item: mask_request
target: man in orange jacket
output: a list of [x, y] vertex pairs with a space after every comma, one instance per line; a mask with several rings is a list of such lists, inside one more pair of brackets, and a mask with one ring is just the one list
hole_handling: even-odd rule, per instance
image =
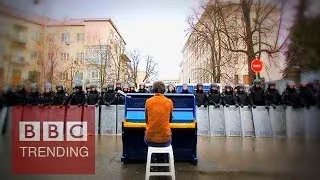
[[171, 133], [170, 124], [169, 124], [172, 119], [173, 106], [173, 102], [167, 98], [163, 95], [165, 91], [165, 87], [164, 83], [160, 82], [155, 82], [153, 85], [155, 95], [147, 100], [145, 106], [146, 127], [145, 138], [145, 142], [148, 146], [159, 147], [168, 147], [171, 143]]

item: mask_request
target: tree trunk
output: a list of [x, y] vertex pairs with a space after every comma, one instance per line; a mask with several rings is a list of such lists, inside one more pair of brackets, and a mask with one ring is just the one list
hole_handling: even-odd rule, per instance
[[255, 76], [255, 74], [251, 69], [251, 62], [255, 59], [254, 50], [252, 39], [251, 27], [250, 14], [250, 9], [251, 7], [246, 0], [242, 0], [241, 2], [241, 6], [243, 14], [243, 16], [245, 24], [246, 36], [247, 54], [247, 67], [249, 78], [249, 84], [252, 84], [252, 82]]

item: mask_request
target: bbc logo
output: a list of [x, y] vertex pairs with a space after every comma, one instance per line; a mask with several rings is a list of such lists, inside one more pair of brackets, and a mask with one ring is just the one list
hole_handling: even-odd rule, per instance
[[[41, 141], [41, 134], [42, 136], [42, 141], [87, 141], [87, 122], [74, 121], [66, 122], [66, 124], [64, 122], [52, 121], [48, 121], [42, 122], [42, 131], [41, 128], [41, 122], [37, 121], [20, 121], [19, 124], [19, 141]], [[63, 125], [67, 125], [65, 129]]]

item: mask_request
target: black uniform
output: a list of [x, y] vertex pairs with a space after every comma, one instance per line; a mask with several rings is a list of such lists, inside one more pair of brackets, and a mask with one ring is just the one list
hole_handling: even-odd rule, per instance
[[101, 97], [101, 99], [106, 91], [107, 93], [107, 89], [108, 89], [106, 85], [103, 85], [101, 89], [101, 94], [100, 92]]
[[134, 83], [130, 83], [129, 89], [129, 93], [136, 93], [135, 88], [135, 84]]
[[[125, 96], [122, 95], [122, 94], [118, 94], [116, 95], [117, 97], [117, 105], [124, 105], [125, 103]], [[125, 93], [129, 93], [129, 89], [127, 85], [124, 85], [123, 90], [121, 90]]]
[[300, 96], [296, 89], [293, 87], [289, 87], [289, 83], [288, 82], [286, 90], [284, 91], [282, 96], [283, 104], [289, 106], [294, 106], [292, 107], [296, 108], [300, 107], [301, 103], [300, 105]]
[[[265, 104], [265, 94], [263, 88], [261, 87], [260, 80], [255, 80], [254, 82], [254, 86], [250, 88], [250, 92], [249, 97], [250, 97], [250, 101], [253, 107], [260, 106], [264, 106]], [[256, 85], [259, 85], [259, 87], [256, 87]]]
[[41, 93], [39, 92], [37, 84], [34, 83], [30, 85], [30, 93], [27, 94], [27, 104], [29, 105], [33, 105], [33, 106], [37, 105], [41, 105], [43, 102], [43, 98]]
[[101, 97], [99, 92], [96, 90], [92, 91], [92, 89], [89, 93], [88, 95], [87, 93], [87, 104], [90, 105], [96, 105]]
[[235, 98], [236, 104], [237, 104], [242, 107], [245, 106], [249, 106], [250, 104], [250, 100], [248, 94], [245, 92], [244, 87], [243, 85], [239, 85], [237, 86], [238, 90], [236, 94], [235, 93]]
[[99, 104], [99, 100], [102, 98], [100, 93], [96, 90], [96, 85], [92, 85], [90, 86], [90, 90], [87, 94], [87, 104], [90, 105], [94, 105], [98, 106]]
[[42, 95], [41, 93], [37, 91], [38, 92], [30, 92], [27, 96], [27, 104], [30, 105], [36, 106], [37, 105], [41, 105], [43, 101], [42, 102], [43, 98], [42, 100]]
[[[217, 84], [211, 84], [210, 89], [211, 90], [207, 93], [207, 97], [208, 103], [209, 105], [213, 105], [217, 108], [221, 106], [220, 105], [222, 102], [222, 98], [220, 92], [219, 92]], [[213, 87], [217, 87], [216, 88], [214, 91]]]
[[71, 94], [70, 98], [69, 105], [76, 105], [80, 106], [81, 105], [85, 105], [87, 102], [86, 95], [84, 91], [82, 91], [82, 87], [81, 85], [77, 85], [76, 87], [75, 85], [75, 89], [78, 89], [78, 91], [75, 91], [75, 92]]
[[121, 95], [123, 94], [117, 94], [116, 92], [116, 104], [119, 105], [124, 105], [125, 103], [125, 96]]
[[[196, 101], [196, 105], [199, 107], [203, 105], [205, 107], [207, 107], [207, 96], [205, 92], [203, 90], [203, 85], [201, 84], [197, 84], [197, 88], [195, 93]], [[201, 89], [199, 88], [202, 87]]]
[[122, 90], [122, 85], [119, 81], [118, 83], [117, 81], [115, 90], [117, 93], [118, 90]]
[[117, 94], [114, 90], [113, 87], [114, 86], [110, 84], [109, 86], [108, 84], [108, 90], [104, 95], [102, 99], [101, 105], [102, 104], [103, 104], [107, 106], [114, 105], [118, 104], [117, 103]]
[[[229, 105], [236, 105], [236, 103], [232, 87], [230, 85], [226, 85], [225, 87], [225, 91], [222, 94], [222, 104], [227, 107], [229, 107]], [[227, 89], [230, 89], [230, 91], [227, 91]]]
[[52, 91], [48, 92], [49, 93], [45, 92], [43, 94], [43, 103], [42, 101], [43, 105], [52, 105], [53, 99], [53, 98], [55, 95], [56, 94]]
[[25, 105], [27, 102], [27, 92], [24, 85], [19, 85], [18, 84], [17, 89], [15, 93], [15, 105]]
[[[276, 105], [280, 105], [282, 100], [281, 96], [278, 90], [276, 88], [275, 90], [275, 83], [270, 83], [268, 84], [268, 88], [265, 92], [265, 97], [266, 105], [272, 106], [275, 107]], [[274, 88], [271, 88], [272, 85]]]
[[2, 106], [13, 106], [15, 103], [15, 94], [10, 87], [6, 87], [6, 89], [2, 95], [1, 100], [2, 98]]
[[306, 107], [308, 107], [316, 105], [316, 97], [314, 95], [313, 91], [310, 86], [302, 85], [301, 85], [299, 93], [300, 94], [300, 98], [301, 106]]
[[53, 97], [52, 104], [53, 105], [66, 105], [68, 100], [68, 95], [66, 91], [64, 90], [62, 85], [57, 85], [56, 87], [56, 91], [57, 91]]
[[0, 112], [1, 110], [2, 109], [4, 105], [3, 95], [4, 94], [0, 93]]

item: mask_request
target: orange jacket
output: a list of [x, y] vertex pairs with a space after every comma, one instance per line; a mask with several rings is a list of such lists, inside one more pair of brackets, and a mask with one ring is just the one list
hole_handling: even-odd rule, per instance
[[148, 141], [156, 143], [165, 143], [169, 141], [171, 137], [171, 131], [169, 123], [170, 123], [172, 116], [173, 107], [173, 103], [170, 99], [166, 98], [163, 94], [157, 93], [152, 97], [148, 99], [147, 100], [145, 105], [146, 115], [146, 132], [145, 134]]

